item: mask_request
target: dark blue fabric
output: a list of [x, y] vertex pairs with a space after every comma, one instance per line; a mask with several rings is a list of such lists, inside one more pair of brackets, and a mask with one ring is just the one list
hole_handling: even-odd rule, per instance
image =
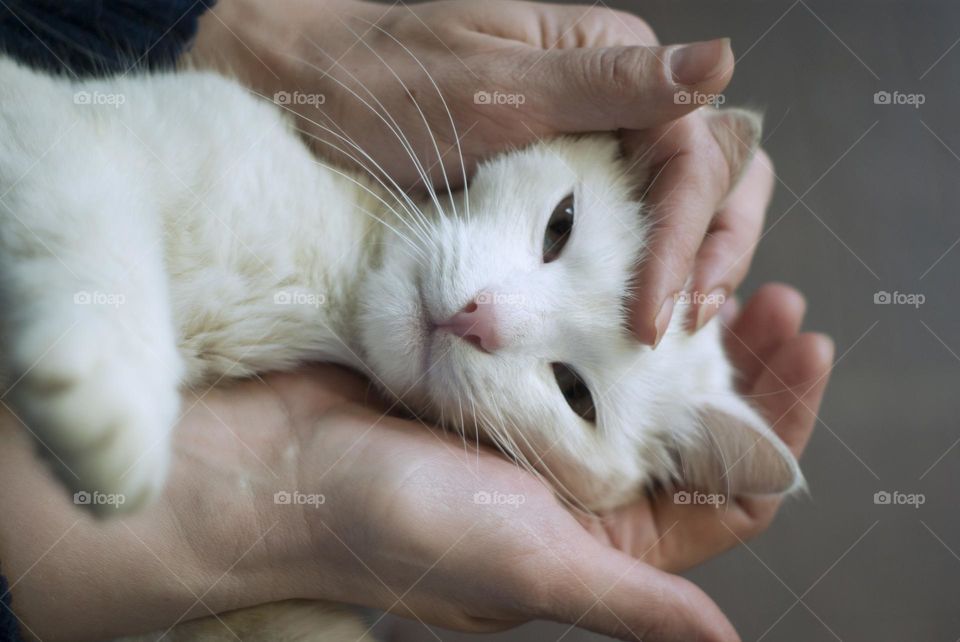
[[54, 72], [69, 73], [79, 76], [105, 75], [124, 72], [132, 68], [153, 69], [171, 66], [177, 58], [191, 43], [196, 33], [198, 19], [216, 0], [5, 0], [6, 7], [0, 6], [0, 50], [28, 64]]
[[0, 574], [0, 642], [20, 642], [19, 627], [17, 620], [11, 609], [12, 599], [9, 590], [8, 582], [4, 576]]

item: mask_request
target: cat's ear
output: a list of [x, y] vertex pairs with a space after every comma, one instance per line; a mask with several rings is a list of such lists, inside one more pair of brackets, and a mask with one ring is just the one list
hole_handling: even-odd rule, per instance
[[758, 113], [744, 109], [732, 108], [723, 110], [709, 109], [701, 110], [706, 116], [709, 127], [727, 162], [730, 172], [730, 180], [731, 190], [740, 178], [759, 147], [762, 129], [762, 118]]
[[698, 428], [694, 438], [683, 447], [680, 454], [683, 482], [690, 487], [716, 493], [755, 495], [788, 493], [803, 487], [804, 483], [796, 458], [756, 411], [740, 398], [732, 393], [719, 398], [704, 399], [697, 407]]

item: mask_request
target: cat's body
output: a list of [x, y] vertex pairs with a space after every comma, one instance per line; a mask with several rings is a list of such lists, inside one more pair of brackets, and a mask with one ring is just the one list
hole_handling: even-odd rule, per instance
[[[316, 361], [332, 361], [358, 369], [413, 411], [433, 420], [458, 418], [457, 430], [475, 430], [530, 463], [566, 496], [594, 509], [628, 502], [649, 482], [682, 479], [694, 485], [744, 492], [779, 492], [794, 488], [801, 478], [793, 460], [750, 407], [736, 396], [716, 322], [691, 337], [682, 329], [683, 303], [656, 351], [636, 344], [624, 326], [630, 277], [645, 251], [646, 224], [635, 198], [637, 185], [611, 136], [553, 140], [491, 161], [479, 169], [467, 193], [409, 203], [390, 185], [318, 162], [280, 110], [220, 76], [190, 72], [77, 83], [38, 74], [0, 58], [0, 340], [2, 377], [16, 410], [57, 457], [52, 463], [73, 491], [123, 493], [128, 508], [140, 504], [161, 489], [169, 457], [167, 433], [179, 414], [178, 390]], [[556, 256], [545, 254], [544, 239], [569, 193], [571, 225]], [[558, 388], [558, 365], [581, 378], [586, 389]]]

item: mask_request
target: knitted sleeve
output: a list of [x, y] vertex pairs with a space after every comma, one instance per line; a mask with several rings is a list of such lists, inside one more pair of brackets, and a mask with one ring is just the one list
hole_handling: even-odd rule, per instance
[[6, 0], [0, 8], [0, 51], [31, 65], [51, 71], [79, 76], [106, 75], [138, 68], [152, 69], [170, 66], [191, 43], [196, 33], [198, 19], [217, 0]]
[[5, 642], [17, 642], [21, 639], [19, 635], [19, 628], [17, 619], [12, 610], [11, 603], [12, 601], [7, 579], [0, 573], [0, 641]]

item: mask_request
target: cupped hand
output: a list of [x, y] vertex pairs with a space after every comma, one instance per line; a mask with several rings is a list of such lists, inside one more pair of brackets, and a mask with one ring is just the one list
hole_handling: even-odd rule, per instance
[[[732, 299], [721, 311], [721, 321], [726, 327], [726, 350], [741, 376], [739, 391], [754, 403], [795, 456], [800, 457], [813, 431], [822, 397], [828, 382], [833, 356], [833, 342], [824, 335], [798, 332], [806, 309], [804, 299], [796, 290], [783, 285], [771, 284], [761, 288], [740, 312]], [[583, 525], [600, 540], [631, 555], [643, 555], [646, 562], [672, 573], [686, 570], [764, 531], [772, 521], [782, 501], [782, 497], [736, 497], [723, 506], [677, 504], [671, 494], [662, 494], [649, 501], [641, 501], [599, 518], [582, 518]]]
[[668, 326], [677, 294], [689, 285], [694, 297], [688, 324], [698, 329], [716, 313], [714, 302], [735, 291], [750, 264], [774, 182], [769, 160], [761, 153], [731, 194], [732, 174], [698, 106], [715, 101], [733, 76], [734, 57], [727, 39], [662, 47], [648, 24], [635, 15], [606, 8], [495, 0], [457, 0], [388, 6], [350, 0], [323, 2], [292, 0], [278, 13], [267, 0], [222, 0], [202, 21], [194, 58], [202, 65], [220, 64], [298, 117], [299, 125], [319, 154], [366, 168], [402, 188], [429, 181], [439, 189], [460, 185], [481, 159], [556, 134], [621, 130], [628, 151], [637, 151], [644, 175], [656, 176], [645, 197], [655, 221], [648, 259], [639, 270], [632, 324], [638, 340], [655, 346]]
[[[250, 493], [259, 500], [258, 521], [284, 524], [266, 544], [290, 560], [291, 572], [283, 580], [287, 596], [321, 598], [372, 606], [450, 628], [473, 631], [499, 630], [532, 619], [556, 620], [628, 640], [737, 640], [735, 631], [712, 601], [690, 582], [671, 574], [688, 568], [764, 530], [780, 504], [777, 499], [735, 498], [724, 508], [673, 504], [671, 495], [645, 500], [601, 516], [574, 515], [532, 476], [496, 454], [419, 423], [386, 415], [365, 382], [334, 367], [318, 367], [296, 375], [275, 375], [232, 394], [230, 408], [220, 410], [231, 424], [250, 425], [252, 413], [243, 404], [264, 408], [263, 395], [272, 397], [283, 419], [257, 450], [274, 473], [262, 476]], [[743, 376], [742, 391], [753, 397], [783, 440], [799, 455], [811, 433], [831, 364], [832, 344], [824, 336], [798, 333], [804, 306], [800, 294], [783, 286], [768, 286], [760, 290], [738, 316], [728, 307], [728, 350]], [[322, 501], [276, 505], [273, 495], [279, 491], [324, 497]]]

